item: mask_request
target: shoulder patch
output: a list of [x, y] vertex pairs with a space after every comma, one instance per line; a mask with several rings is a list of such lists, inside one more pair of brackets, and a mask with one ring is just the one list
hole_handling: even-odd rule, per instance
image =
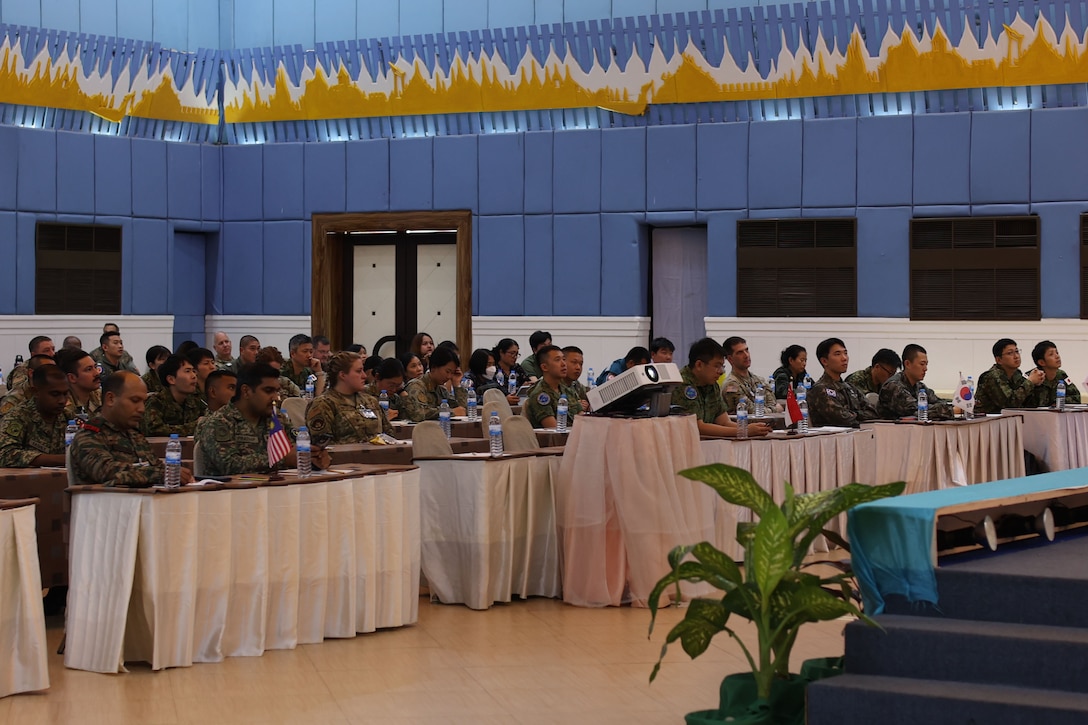
[[688, 385], [684, 392], [685, 397], [690, 400], [694, 400], [699, 396], [694, 386]]
[[724, 392], [728, 393], [732, 393], [739, 392], [739, 385], [732, 382], [730, 382], [725, 385]]
[[537, 402], [541, 405], [548, 405], [550, 402], [550, 397], [546, 392], [541, 392], [537, 398]]
[[88, 423], [84, 422], [81, 426], [81, 429], [89, 431], [93, 433], [99, 433], [101, 429]]
[[826, 390], [826, 394], [830, 397], [837, 397], [837, 393], [834, 389], [828, 388]]
[[1067, 377], [1066, 377], [1064, 381], [1067, 386], [1072, 384], [1072, 382], [1071, 378]]
[[308, 429], [317, 432], [323, 432], [327, 427], [327, 422], [324, 416], [318, 416], [312, 417], [308, 423]]

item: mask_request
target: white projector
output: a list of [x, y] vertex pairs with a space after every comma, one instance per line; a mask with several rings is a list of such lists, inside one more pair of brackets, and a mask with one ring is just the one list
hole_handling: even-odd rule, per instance
[[[599, 386], [588, 391], [587, 396], [593, 413], [664, 416], [669, 414], [670, 400], [673, 389], [683, 383], [678, 366], [673, 363], [652, 363], [634, 366]], [[645, 406], [649, 409], [644, 412], [638, 412]]]

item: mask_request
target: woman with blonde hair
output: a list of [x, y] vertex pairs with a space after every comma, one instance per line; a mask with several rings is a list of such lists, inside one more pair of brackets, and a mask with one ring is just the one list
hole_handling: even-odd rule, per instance
[[392, 434], [393, 430], [376, 398], [363, 392], [366, 383], [361, 356], [357, 353], [339, 352], [330, 359], [326, 367], [330, 383], [329, 389], [312, 402], [307, 413], [307, 426], [314, 441], [321, 440], [328, 444], [364, 443], [382, 433]]

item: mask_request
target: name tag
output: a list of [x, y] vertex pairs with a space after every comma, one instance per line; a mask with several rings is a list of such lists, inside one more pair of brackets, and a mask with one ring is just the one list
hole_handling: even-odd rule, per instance
[[375, 419], [378, 417], [374, 411], [366, 407], [360, 409], [362, 416], [367, 419]]

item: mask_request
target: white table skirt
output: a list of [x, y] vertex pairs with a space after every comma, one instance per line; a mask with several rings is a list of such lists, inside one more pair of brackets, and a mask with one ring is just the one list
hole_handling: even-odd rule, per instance
[[1053, 410], [1016, 409], [1004, 411], [1005, 415], [1021, 416], [1023, 420], [1023, 433], [1024, 449], [1033, 454], [1044, 463], [1049, 471], [1060, 471], [1088, 466], [1088, 410], [1068, 411], [1060, 413]]
[[71, 568], [65, 661], [67, 667], [100, 672], [122, 672], [124, 660], [149, 661], [155, 670], [284, 648], [417, 622], [420, 561], [419, 471], [412, 470], [338, 480], [245, 489], [155, 495], [120, 492], [77, 493], [73, 496], [71, 519]]
[[474, 458], [416, 461], [421, 470], [422, 568], [433, 596], [443, 603], [463, 603], [473, 609], [486, 609], [496, 602], [511, 602], [512, 595], [558, 597], [561, 590], [558, 541], [555, 516], [554, 481], [560, 457], [553, 455], [494, 459]]
[[0, 666], [0, 698], [16, 693], [37, 691], [49, 688], [46, 635], [42, 597], [42, 591], [35, 526], [35, 505], [30, 505], [17, 508], [0, 510], [0, 654], [5, 665]]

